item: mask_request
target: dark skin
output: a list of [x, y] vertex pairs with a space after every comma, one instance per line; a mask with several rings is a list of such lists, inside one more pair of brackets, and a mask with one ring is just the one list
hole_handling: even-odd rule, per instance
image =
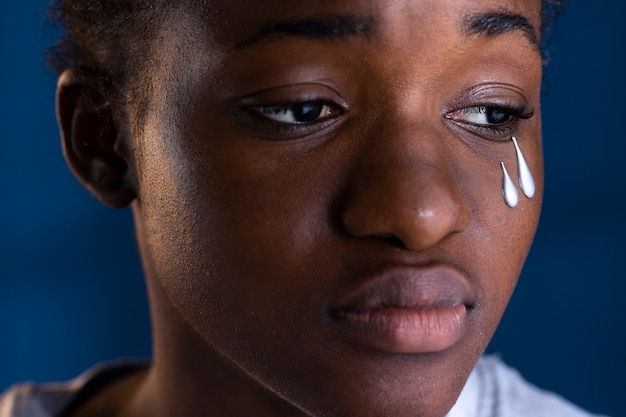
[[[90, 75], [69, 69], [59, 78], [58, 111], [67, 162], [86, 187], [106, 205], [132, 207], [150, 297], [154, 329], [154, 362], [150, 369], [114, 384], [74, 411], [74, 416], [397, 416], [442, 417], [450, 409], [497, 326], [517, 280], [536, 229], [543, 189], [539, 101], [542, 63], [535, 43], [540, 23], [540, 2], [505, 0], [352, 1], [338, 2], [218, 1], [206, 11], [187, 6], [168, 11], [141, 80], [147, 85], [147, 112], [140, 117], [133, 106], [114, 106], [110, 97], [116, 86], [103, 86]], [[512, 209], [503, 202], [501, 161], [514, 173], [516, 169], [511, 135], [516, 135], [538, 183], [537, 195]], [[531, 29], [509, 28], [494, 34], [472, 29], [467, 21], [493, 13], [524, 18]]]

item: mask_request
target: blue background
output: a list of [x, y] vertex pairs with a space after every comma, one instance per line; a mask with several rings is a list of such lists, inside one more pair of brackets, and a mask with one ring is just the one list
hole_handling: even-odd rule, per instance
[[[626, 96], [625, 2], [573, 0], [569, 12], [558, 21], [552, 37], [552, 60], [545, 73], [543, 111], [546, 166], [546, 198], [537, 238], [513, 300], [489, 349], [516, 367], [532, 382], [561, 394], [588, 409], [615, 416], [623, 415], [626, 366], [626, 223], [625, 216], [626, 168], [625, 100]], [[53, 107], [55, 77], [46, 72], [42, 60], [52, 35], [41, 23], [47, 0], [0, 3], [0, 144], [0, 391], [17, 380], [59, 380], [71, 378], [96, 362], [115, 357], [150, 356], [149, 325], [145, 295], [129, 211], [105, 208], [78, 185], [67, 169], [61, 156]]]

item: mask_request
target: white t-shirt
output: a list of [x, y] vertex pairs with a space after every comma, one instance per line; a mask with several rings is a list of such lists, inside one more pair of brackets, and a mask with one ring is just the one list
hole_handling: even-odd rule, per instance
[[516, 370], [506, 365], [497, 356], [485, 356], [480, 359], [471, 374], [463, 390], [456, 403], [446, 417], [602, 417], [591, 414], [577, 407], [556, 394], [538, 388], [524, 380]]

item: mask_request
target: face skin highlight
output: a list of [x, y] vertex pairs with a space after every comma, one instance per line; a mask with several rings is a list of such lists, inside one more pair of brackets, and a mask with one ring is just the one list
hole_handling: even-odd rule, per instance
[[[442, 417], [452, 407], [469, 374], [493, 334], [516, 283], [537, 226], [543, 189], [540, 119], [541, 56], [537, 46], [541, 2], [505, 0], [422, 0], [285, 2], [244, 0], [212, 3], [203, 9], [186, 4], [167, 11], [142, 78], [148, 87], [141, 116], [131, 106], [113, 111], [94, 127], [91, 104], [107, 97], [74, 72], [68, 70], [59, 81], [59, 114], [67, 158], [74, 171], [94, 194], [110, 205], [131, 204], [150, 295], [155, 337], [154, 363], [149, 371], [105, 392], [75, 413], [85, 415], [109, 398], [119, 399], [106, 415], [143, 416], [397, 416]], [[503, 202], [501, 161], [513, 175], [516, 165], [512, 136], [516, 136], [537, 183], [537, 195], [512, 209]], [[82, 126], [91, 127], [90, 152], [80, 147]]]

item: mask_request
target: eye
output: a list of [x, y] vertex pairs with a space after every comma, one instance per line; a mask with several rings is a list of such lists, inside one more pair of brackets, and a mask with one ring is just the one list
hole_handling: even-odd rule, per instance
[[499, 105], [480, 105], [467, 107], [447, 113], [445, 117], [467, 130], [487, 137], [491, 139], [499, 139], [508, 135], [512, 134], [521, 122], [532, 117], [534, 113], [532, 110], [529, 111], [524, 108], [518, 108]]
[[312, 124], [340, 114], [340, 110], [335, 106], [329, 103], [319, 100], [298, 102], [281, 105], [252, 107], [251, 110], [255, 111], [264, 117], [270, 120], [281, 124], [292, 125]]
[[482, 106], [476, 106], [474, 107], [470, 107], [451, 112], [446, 115], [447, 118], [460, 122], [468, 123], [476, 125], [491, 126], [497, 126], [504, 125], [511, 121], [516, 117], [522, 116], [522, 112], [515, 109], [510, 109], [502, 107]]

